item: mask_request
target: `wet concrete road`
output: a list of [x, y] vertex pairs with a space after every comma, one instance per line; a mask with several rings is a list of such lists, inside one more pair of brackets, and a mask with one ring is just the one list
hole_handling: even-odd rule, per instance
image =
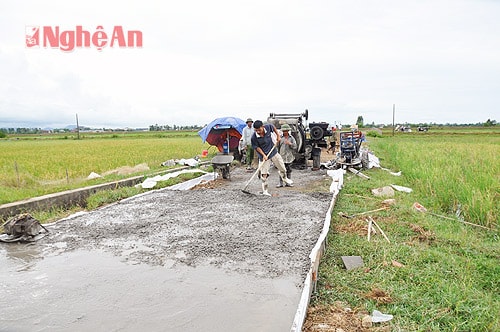
[[[324, 174], [304, 170], [293, 188], [272, 189], [273, 197], [242, 194], [241, 189], [251, 174], [238, 169], [231, 174], [231, 180], [214, 187], [185, 191], [164, 190], [152, 192], [49, 226], [50, 234], [34, 244], [0, 243], [0, 331], [290, 331], [300, 298], [304, 278], [310, 263], [308, 256], [320, 233], [330, 198], [329, 194], [310, 192], [315, 181], [324, 181]], [[260, 184], [256, 181], [248, 188], [253, 192], [258, 192]]]
[[131, 264], [123, 262], [120, 258], [101, 251], [75, 251], [42, 257], [36, 246], [30, 245], [9, 244], [0, 248], [1, 284], [0, 313], [0, 331], [284, 331], [289, 330], [298, 301], [299, 290], [297, 285], [301, 281], [288, 278], [277, 278], [269, 279], [235, 273], [229, 273], [212, 266], [182, 267], [151, 266], [146, 264]]

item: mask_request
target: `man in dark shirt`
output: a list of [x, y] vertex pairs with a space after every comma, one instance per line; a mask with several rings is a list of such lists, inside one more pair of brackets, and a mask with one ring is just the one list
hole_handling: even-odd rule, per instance
[[252, 146], [258, 155], [262, 183], [263, 195], [271, 196], [268, 191], [268, 185], [267, 181], [269, 174], [270, 162], [272, 161], [278, 170], [282, 180], [285, 184], [292, 185], [293, 181], [287, 178], [285, 165], [281, 156], [275, 147], [279, 144], [281, 138], [278, 131], [274, 125], [270, 124], [264, 125], [261, 120], [256, 120], [253, 124], [255, 132], [251, 138]]

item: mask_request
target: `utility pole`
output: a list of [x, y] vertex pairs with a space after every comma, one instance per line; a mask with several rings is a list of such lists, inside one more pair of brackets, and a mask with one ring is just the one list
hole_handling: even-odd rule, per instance
[[395, 134], [395, 104], [393, 104], [393, 121], [392, 132], [392, 136], [396, 135]]
[[79, 126], [78, 119], [78, 114], [76, 114], [76, 120], [77, 136], [78, 141], [80, 138]]

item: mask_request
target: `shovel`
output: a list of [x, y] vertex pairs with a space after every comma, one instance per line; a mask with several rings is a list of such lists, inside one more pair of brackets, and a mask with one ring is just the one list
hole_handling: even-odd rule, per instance
[[[247, 190], [247, 189], [249, 185], [257, 174], [259, 173], [264, 163], [262, 161], [256, 171], [252, 176], [247, 182], [245, 186], [242, 190], [242, 192], [248, 194], [253, 194]], [[276, 147], [276, 145], [274, 145], [271, 150], [270, 150], [266, 156], [266, 159]]]

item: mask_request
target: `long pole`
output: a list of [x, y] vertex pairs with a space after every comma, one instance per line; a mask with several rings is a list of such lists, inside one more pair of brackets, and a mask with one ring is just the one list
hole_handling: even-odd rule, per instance
[[76, 114], [76, 118], [77, 132], [77, 138], [79, 141], [80, 137], [79, 128], [78, 118], [78, 114]]
[[395, 134], [395, 104], [393, 104], [393, 121], [392, 132], [392, 136], [396, 135]]
[[16, 159], [15, 164], [15, 169], [17, 176], [18, 187], [20, 187], [20, 178], [18, 166], [17, 161]]

